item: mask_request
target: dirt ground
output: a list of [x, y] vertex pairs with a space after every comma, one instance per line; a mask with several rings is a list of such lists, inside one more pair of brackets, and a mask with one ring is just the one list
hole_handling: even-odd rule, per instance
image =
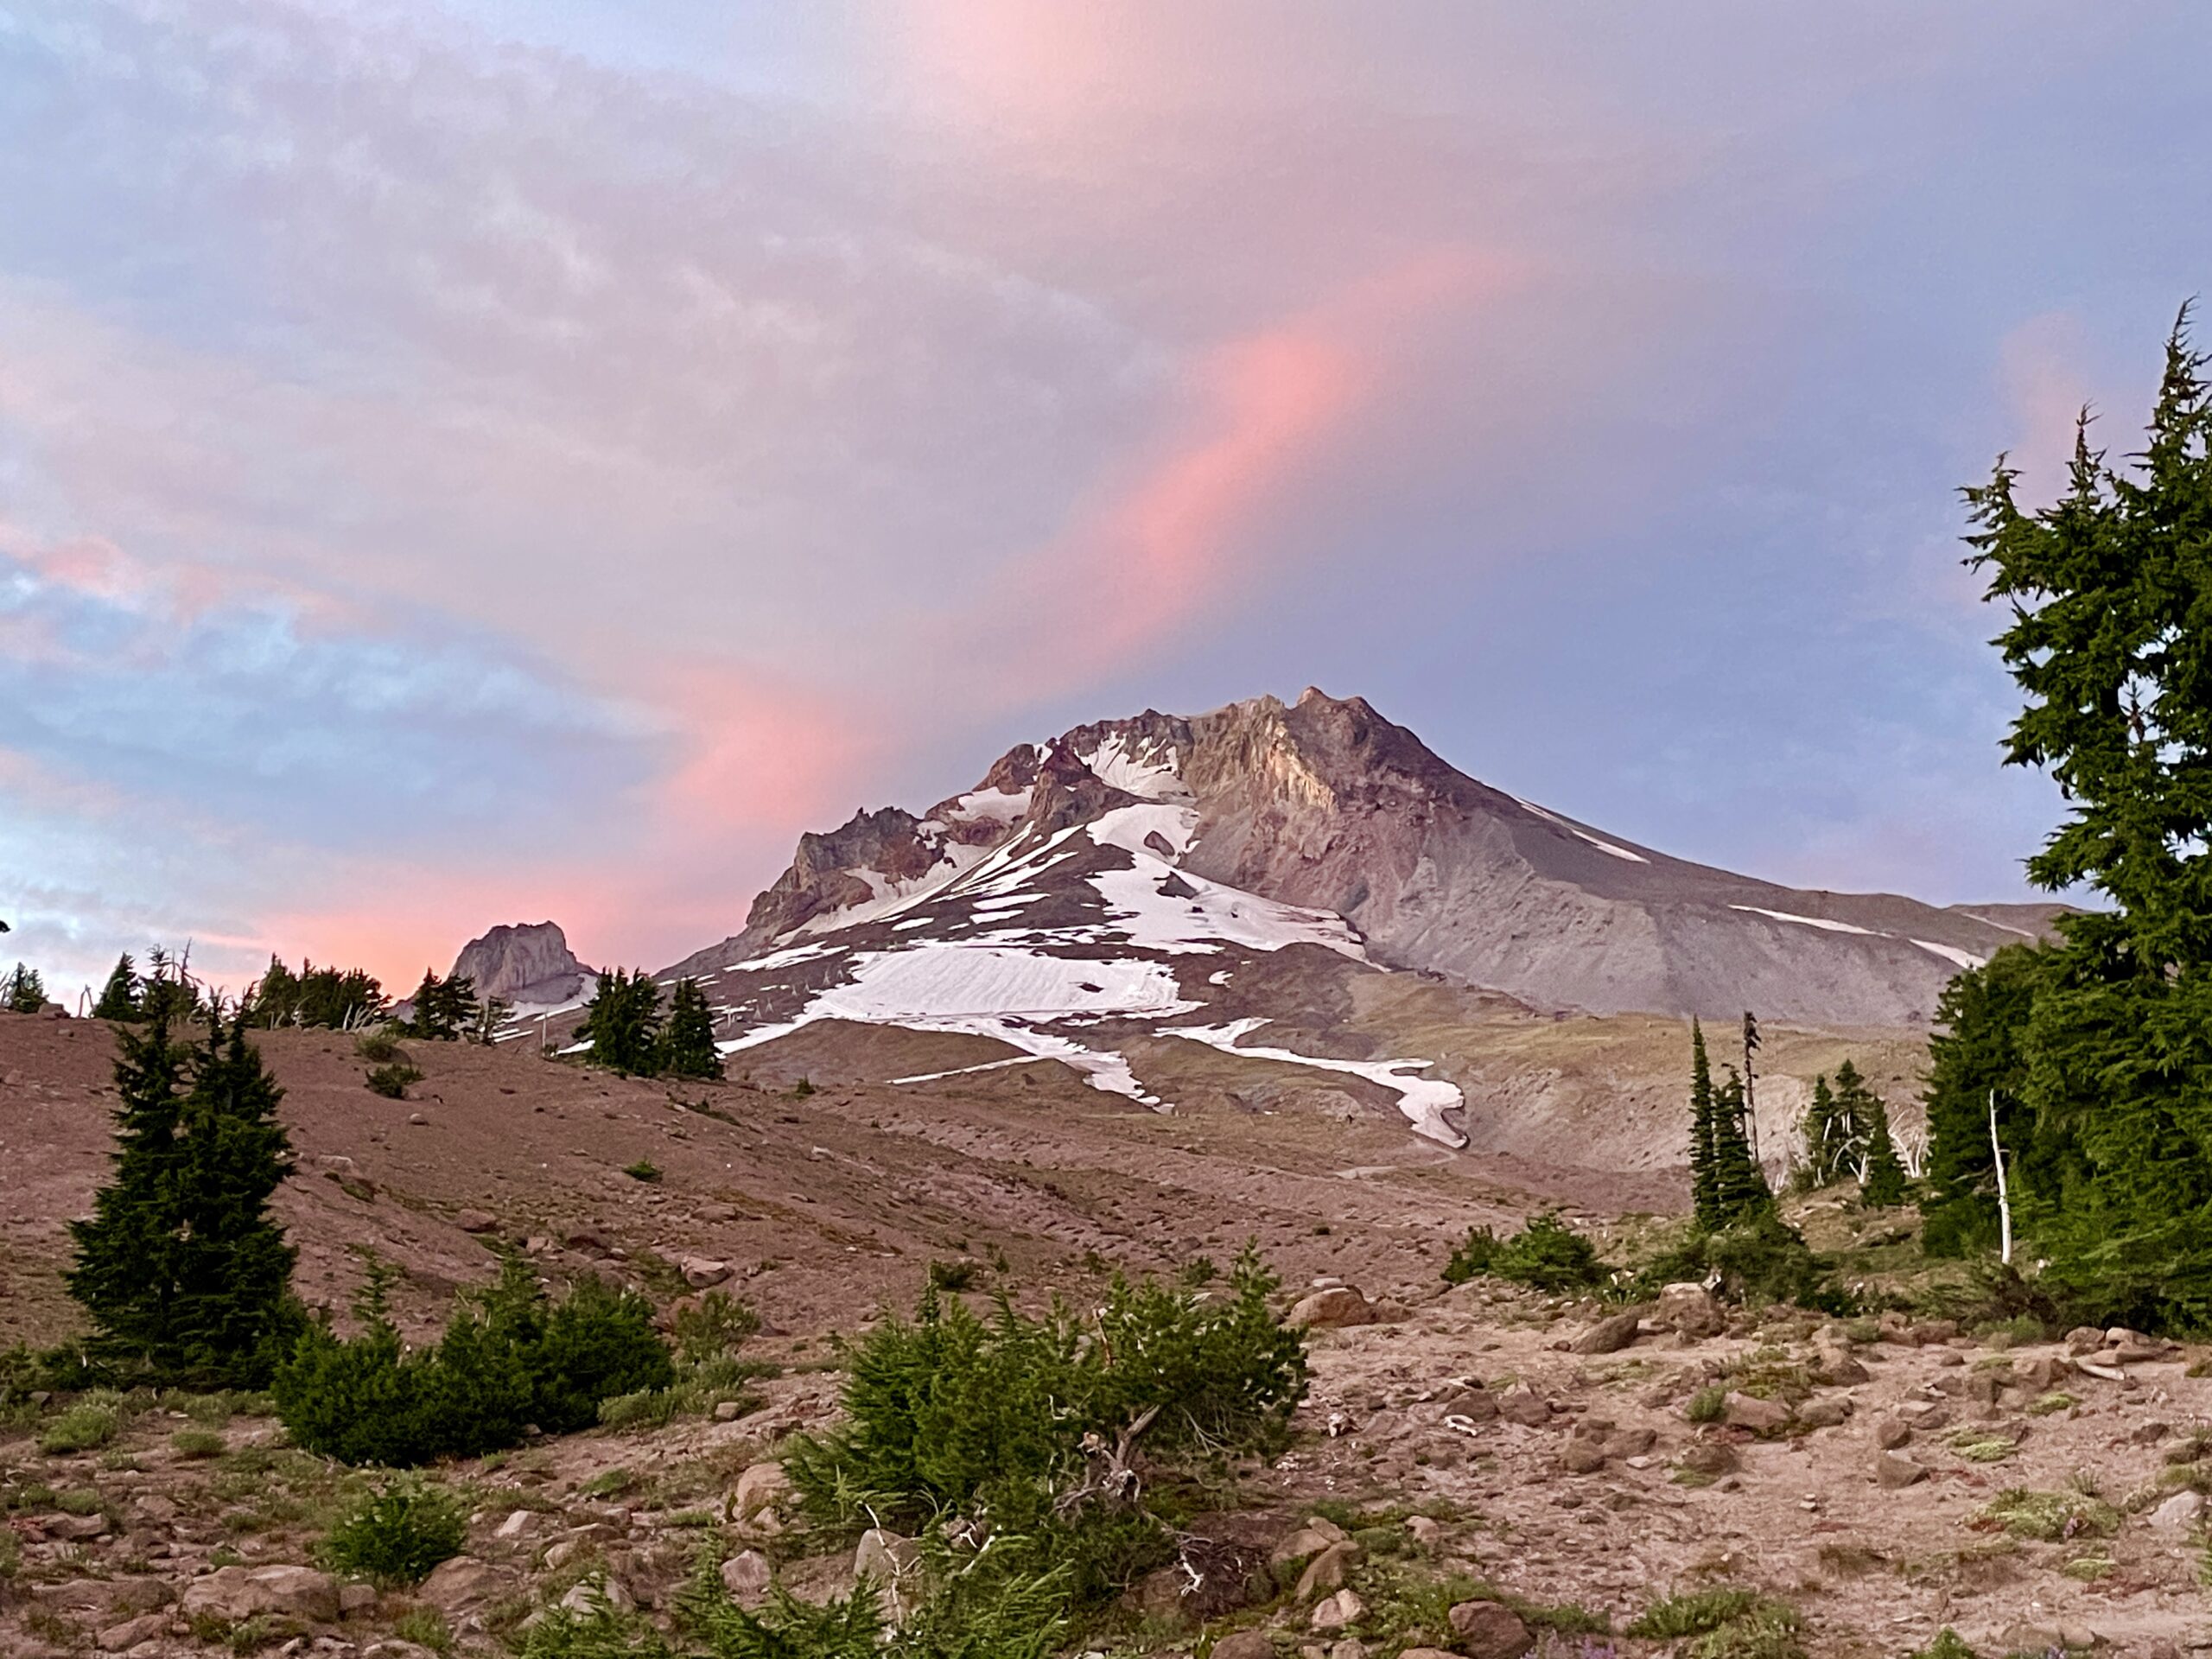
[[[1402, 1319], [1313, 1333], [1313, 1387], [1287, 1456], [1249, 1471], [1213, 1543], [1279, 1554], [1317, 1513], [1351, 1532], [1344, 1580], [1364, 1611], [1342, 1630], [1315, 1627], [1319, 1591], [1219, 1607], [1190, 1598], [1173, 1575], [1147, 1587], [1142, 1629], [1120, 1651], [1196, 1656], [1232, 1629], [1262, 1633], [1281, 1656], [1389, 1659], [1410, 1645], [1477, 1652], [1451, 1630], [1408, 1624], [1406, 1586], [1459, 1577], [1529, 1610], [1575, 1608], [1588, 1615], [1535, 1633], [1542, 1654], [1670, 1651], [1624, 1634], [1635, 1616], [1670, 1592], [1724, 1583], [1765, 1592], [1797, 1611], [1812, 1655], [1904, 1656], [1950, 1624], [1986, 1656], [2075, 1644], [2151, 1656], [2212, 1646], [2196, 1487], [2211, 1488], [2211, 1381], [2187, 1375], [2198, 1355], [2159, 1345], [1978, 1343], [1937, 1327], [1787, 1319], [1693, 1338], [1654, 1312], [1624, 1349], [1572, 1351], [1606, 1310], [1485, 1285], [1446, 1288], [1438, 1271], [1459, 1232], [1555, 1203], [1596, 1224], [1676, 1205], [1677, 1180], [1443, 1151], [1384, 1119], [1205, 1108], [1164, 1116], [1132, 1109], [1043, 1064], [907, 1085], [838, 1080], [822, 1052], [760, 1053], [749, 1077], [700, 1088], [625, 1081], [518, 1052], [410, 1044], [425, 1077], [405, 1102], [371, 1095], [348, 1038], [289, 1032], [267, 1038], [300, 1165], [279, 1198], [309, 1298], [344, 1303], [371, 1246], [404, 1269], [402, 1313], [420, 1329], [512, 1242], [554, 1276], [594, 1270], [675, 1295], [684, 1257], [720, 1263], [769, 1321], [758, 1353], [785, 1368], [736, 1420], [586, 1433], [444, 1471], [475, 1506], [467, 1554], [412, 1595], [298, 1584], [299, 1607], [239, 1618], [207, 1611], [230, 1567], [311, 1567], [311, 1543], [357, 1477], [286, 1446], [273, 1421], [207, 1402], [144, 1411], [97, 1451], [41, 1452], [35, 1420], [0, 1429], [0, 1486], [18, 1566], [0, 1585], [0, 1654], [130, 1653], [148, 1659], [254, 1649], [378, 1659], [505, 1650], [530, 1611], [601, 1575], [647, 1610], [663, 1605], [698, 1548], [763, 1548], [809, 1593], [850, 1582], [850, 1553], [820, 1554], [733, 1503], [743, 1472], [836, 1409], [824, 1338], [915, 1293], [932, 1258], [974, 1260], [979, 1288], [1080, 1296], [1113, 1266], [1168, 1268], [1255, 1240], [1294, 1292], [1331, 1276], [1402, 1306]], [[98, 1024], [0, 1016], [0, 1340], [53, 1341], [74, 1324], [58, 1283], [68, 1217], [86, 1211], [108, 1147], [110, 1034]], [[845, 1074], [908, 1077], [997, 1058], [982, 1039], [877, 1032]], [[2016, 1536], [1986, 1507], [2014, 1488], [2073, 1522]]]

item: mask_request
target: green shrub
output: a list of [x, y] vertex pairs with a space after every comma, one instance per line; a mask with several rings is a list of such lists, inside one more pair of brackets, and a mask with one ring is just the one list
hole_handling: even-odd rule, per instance
[[927, 1281], [931, 1287], [941, 1292], [956, 1294], [972, 1288], [976, 1277], [978, 1265], [972, 1261], [963, 1260], [954, 1261], [931, 1260], [927, 1267]]
[[421, 1080], [423, 1074], [410, 1062], [401, 1060], [372, 1068], [365, 1075], [365, 1083], [371, 1091], [386, 1098], [404, 1099], [410, 1085]]
[[1843, 1315], [1855, 1310], [1855, 1304], [1836, 1282], [1831, 1263], [1811, 1250], [1801, 1234], [1768, 1210], [1719, 1231], [1694, 1230], [1680, 1244], [1645, 1266], [1637, 1275], [1632, 1288], [1638, 1297], [1649, 1298], [1669, 1283], [1718, 1279], [1714, 1293], [1723, 1299], [1752, 1307], [1785, 1302]]
[[1446, 1281], [1458, 1285], [1478, 1275], [1496, 1277], [1553, 1293], [1592, 1287], [1605, 1281], [1608, 1271], [1591, 1243], [1567, 1225], [1555, 1211], [1544, 1211], [1530, 1218], [1521, 1231], [1500, 1241], [1488, 1228], [1471, 1229], [1444, 1269]]
[[1711, 1424], [1719, 1422], [1726, 1416], [1727, 1389], [1719, 1384], [1701, 1388], [1694, 1393], [1685, 1408], [1684, 1414], [1687, 1421], [1694, 1424]]
[[396, 1035], [389, 1030], [382, 1028], [361, 1034], [355, 1042], [355, 1052], [359, 1057], [373, 1064], [386, 1064], [404, 1058], [405, 1051]]
[[1923, 1649], [1916, 1650], [1908, 1659], [1980, 1659], [1974, 1651], [1953, 1628], [1946, 1626]]
[[2051, 1492], [2015, 1488], [2003, 1491], [1976, 1515], [1973, 1525], [1986, 1530], [2001, 1530], [2013, 1537], [2042, 1541], [2108, 1537], [2119, 1529], [2120, 1516], [2113, 1506], [2091, 1495], [2077, 1492]]
[[767, 1369], [742, 1357], [741, 1348], [760, 1329], [760, 1316], [750, 1305], [715, 1289], [682, 1309], [674, 1319], [674, 1377], [668, 1386], [632, 1390], [601, 1401], [598, 1419], [609, 1427], [662, 1426], [679, 1414], [702, 1414], [724, 1402], [737, 1402], [742, 1410], [758, 1402], [747, 1386]]
[[[1096, 1315], [1080, 1318], [1060, 1303], [1036, 1319], [1017, 1313], [1002, 1294], [988, 1319], [927, 1287], [913, 1321], [889, 1316], [846, 1352], [845, 1422], [822, 1436], [799, 1436], [783, 1459], [802, 1503], [817, 1520], [832, 1525], [883, 1524], [920, 1534], [937, 1605], [950, 1643], [912, 1652], [1046, 1652], [1036, 1608], [1072, 1609], [1108, 1598], [1165, 1556], [1167, 1536], [1151, 1496], [1217, 1458], [1279, 1446], [1307, 1378], [1302, 1336], [1278, 1322], [1268, 1302], [1278, 1284], [1249, 1247], [1234, 1267], [1224, 1294], [1116, 1277]], [[994, 1531], [989, 1557], [977, 1563], [939, 1532], [947, 1516], [988, 1515]], [[958, 1632], [988, 1628], [1002, 1645], [961, 1646]], [[1147, 1469], [1143, 1484], [1122, 1472], [1139, 1444]], [[1017, 1624], [1041, 1646], [1014, 1640]]]
[[601, 1402], [617, 1395], [668, 1386], [675, 1375], [667, 1347], [652, 1327], [651, 1306], [633, 1293], [616, 1290], [593, 1278], [580, 1280], [559, 1301], [549, 1301], [525, 1265], [511, 1255], [493, 1289], [459, 1299], [445, 1332], [435, 1346], [408, 1351], [384, 1309], [385, 1277], [373, 1269], [359, 1337], [341, 1339], [325, 1324], [310, 1328], [277, 1372], [271, 1390], [276, 1409], [297, 1445], [350, 1463], [407, 1466], [442, 1456], [467, 1456], [518, 1443], [527, 1424], [554, 1433], [570, 1432], [597, 1421]]
[[647, 1159], [640, 1159], [625, 1167], [623, 1173], [641, 1182], [649, 1184], [659, 1182], [663, 1177], [663, 1171]]
[[410, 1587], [421, 1582], [438, 1564], [461, 1552], [467, 1538], [467, 1516], [461, 1505], [446, 1491], [416, 1476], [400, 1475], [386, 1480], [355, 1499], [323, 1540], [319, 1553], [325, 1565], [336, 1573], [369, 1579], [385, 1589]]
[[39, 1450], [49, 1455], [70, 1455], [102, 1447], [112, 1440], [121, 1427], [122, 1414], [116, 1405], [101, 1399], [88, 1396], [67, 1408], [45, 1426], [38, 1439]]

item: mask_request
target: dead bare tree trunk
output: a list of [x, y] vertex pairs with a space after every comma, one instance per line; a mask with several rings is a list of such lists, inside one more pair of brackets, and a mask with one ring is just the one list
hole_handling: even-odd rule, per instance
[[1999, 1137], [1996, 1110], [1996, 1090], [1992, 1089], [1989, 1097], [1989, 1122], [2000, 1213], [2000, 1262], [2008, 1266], [2012, 1263], [2013, 1244], [2012, 1220], [2003, 1149]]

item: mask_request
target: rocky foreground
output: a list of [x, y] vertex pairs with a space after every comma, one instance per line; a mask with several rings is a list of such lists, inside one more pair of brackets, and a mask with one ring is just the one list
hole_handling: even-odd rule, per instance
[[[2211, 1646], [2200, 1491], [2212, 1486], [2212, 1386], [2190, 1353], [2124, 1332], [2078, 1332], [2063, 1344], [1974, 1340], [1941, 1323], [1732, 1319], [1692, 1287], [1625, 1313], [1478, 1283], [1382, 1303], [1325, 1282], [1299, 1303], [1313, 1330], [1314, 1384], [1287, 1454], [1244, 1473], [1228, 1507], [1195, 1524], [1183, 1556], [1134, 1592], [1116, 1652], [1337, 1659], [1662, 1652], [1674, 1643], [1629, 1634], [1637, 1618], [1669, 1594], [1728, 1585], [1761, 1592], [1810, 1654], [1906, 1655], [1950, 1625], [1984, 1656], [2079, 1649], [2150, 1656]], [[15, 1548], [0, 1598], [0, 1651], [28, 1659], [94, 1650], [153, 1658], [260, 1650], [372, 1659], [508, 1651], [543, 1606], [607, 1599], [658, 1615], [704, 1551], [741, 1599], [759, 1596], [772, 1574], [807, 1597], [840, 1592], [863, 1569], [895, 1584], [905, 1541], [879, 1534], [829, 1548], [783, 1514], [778, 1442], [833, 1418], [837, 1390], [817, 1338], [783, 1336], [762, 1345], [783, 1368], [741, 1415], [555, 1440], [440, 1471], [474, 1508], [466, 1549], [408, 1593], [340, 1580], [317, 1567], [313, 1546], [358, 1476], [288, 1447], [277, 1424], [203, 1400], [130, 1415], [107, 1445], [78, 1452], [40, 1450], [53, 1408], [0, 1428], [0, 1497]]]

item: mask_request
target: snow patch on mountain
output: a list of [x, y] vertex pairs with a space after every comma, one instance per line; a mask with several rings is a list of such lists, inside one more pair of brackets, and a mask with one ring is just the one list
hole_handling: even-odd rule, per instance
[[1240, 1039], [1269, 1022], [1266, 1018], [1248, 1017], [1218, 1027], [1179, 1027], [1164, 1028], [1160, 1034], [1192, 1039], [1230, 1054], [1359, 1076], [1398, 1093], [1401, 1110], [1416, 1133], [1458, 1150], [1468, 1145], [1467, 1138], [1442, 1116], [1464, 1105], [1465, 1097], [1457, 1086], [1440, 1079], [1402, 1076], [1408, 1070], [1428, 1070], [1434, 1063], [1426, 1059], [1355, 1061], [1307, 1056], [1286, 1049], [1242, 1044]]
[[1837, 933], [1870, 937], [1883, 937], [1873, 930], [1834, 919], [1810, 917], [1744, 904], [1732, 904], [1730, 907], [1736, 911], [1758, 914], [1777, 921], [1787, 922]]

